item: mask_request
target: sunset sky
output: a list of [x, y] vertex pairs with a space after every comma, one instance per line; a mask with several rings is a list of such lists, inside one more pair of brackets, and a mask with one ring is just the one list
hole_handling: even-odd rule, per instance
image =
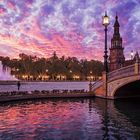
[[140, 52], [140, 0], [0, 0], [0, 55], [4, 56], [8, 56], [12, 58], [17, 57], [19, 53], [23, 53], [32, 55], [36, 55], [40, 57], [50, 57], [55, 50], [59, 57], [63, 55], [68, 56], [74, 56], [80, 59], [96, 59], [103, 60], [104, 42], [104, 28], [102, 24], [102, 17], [105, 11], [107, 11], [110, 18], [110, 23], [108, 31], [108, 47], [110, 47], [110, 40], [112, 36], [113, 32], [113, 27], [115, 16], [117, 11], [119, 19], [120, 27], [120, 32], [123, 39], [123, 45], [125, 49], [125, 56], [130, 59], [130, 54], [131, 50]]

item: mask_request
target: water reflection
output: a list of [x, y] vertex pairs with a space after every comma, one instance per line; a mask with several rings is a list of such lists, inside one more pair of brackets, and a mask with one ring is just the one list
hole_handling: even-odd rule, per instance
[[104, 124], [103, 129], [104, 130], [103, 139], [140, 139], [140, 104], [139, 100], [132, 99], [128, 100], [114, 100], [116, 101], [108, 100], [109, 101], [105, 100], [98, 99], [94, 102], [96, 102], [102, 113], [103, 118], [102, 123]]
[[47, 139], [56, 140], [91, 140], [96, 139], [100, 140], [105, 139], [140, 139], [140, 101], [113, 101], [109, 100], [109, 101], [101, 99], [86, 99], [80, 98], [82, 99], [64, 99], [62, 100], [58, 99], [29, 101], [0, 104], [0, 140], [7, 140], [11, 139], [18, 140], [49, 140]]
[[139, 98], [137, 99], [132, 99], [122, 100], [118, 102], [119, 101], [115, 101], [114, 103], [117, 110], [118, 109], [119, 112], [125, 115], [134, 126], [140, 127], [140, 100]]

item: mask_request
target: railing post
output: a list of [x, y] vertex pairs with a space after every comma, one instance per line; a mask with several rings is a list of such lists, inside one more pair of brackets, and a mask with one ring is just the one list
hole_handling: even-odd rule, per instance
[[92, 84], [90, 80], [89, 87], [89, 91], [91, 94], [92, 90]]
[[135, 63], [135, 74], [138, 74], [139, 72], [139, 62], [137, 60]]

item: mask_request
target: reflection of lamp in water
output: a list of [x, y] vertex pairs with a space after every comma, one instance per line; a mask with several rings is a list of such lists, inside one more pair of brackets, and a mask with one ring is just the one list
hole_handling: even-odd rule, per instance
[[109, 106], [108, 105], [108, 100], [104, 100], [103, 104], [104, 103], [105, 103], [104, 106], [104, 115], [103, 122], [102, 122], [104, 125], [104, 130], [103, 139], [108, 139], [109, 137], [109, 126], [110, 120], [108, 110]]
[[133, 50], [131, 50], [131, 61], [133, 59], [134, 55]]

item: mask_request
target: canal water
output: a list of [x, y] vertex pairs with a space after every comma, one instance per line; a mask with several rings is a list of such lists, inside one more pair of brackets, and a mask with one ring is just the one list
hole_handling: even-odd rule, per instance
[[27, 101], [13, 102], [5, 103], [0, 105], [0, 140], [130, 140], [140, 140], [140, 100], [119, 100], [115, 101], [96, 98], [88, 98], [86, 99], [82, 98], [76, 99], [48, 99]]

